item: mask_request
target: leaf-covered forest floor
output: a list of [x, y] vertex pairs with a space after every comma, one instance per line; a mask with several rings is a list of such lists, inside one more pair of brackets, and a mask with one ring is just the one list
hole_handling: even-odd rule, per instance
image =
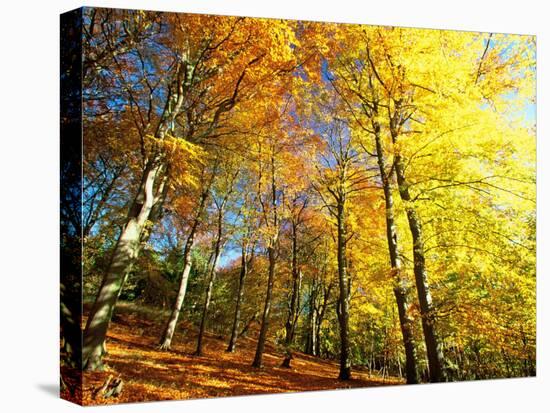
[[[353, 370], [351, 381], [341, 381], [337, 379], [339, 369], [336, 361], [329, 361], [294, 351], [291, 369], [282, 367], [283, 353], [267, 342], [263, 360], [263, 368], [259, 369], [250, 366], [255, 354], [256, 342], [253, 337], [240, 337], [234, 354], [226, 352], [227, 338], [206, 333], [202, 356], [194, 356], [197, 334], [196, 329], [181, 321], [173, 338], [171, 351], [159, 351], [157, 347], [162, 323], [153, 320], [152, 315], [144, 318], [144, 312], [135, 312], [130, 304], [119, 305], [108, 332], [106, 363], [108, 367], [105, 372], [84, 372], [82, 404], [87, 405], [108, 404], [162, 400], [175, 400], [257, 394], [350, 388], [403, 384], [401, 379], [370, 375], [368, 371]], [[101, 386], [110, 375], [123, 379], [123, 389], [120, 396], [105, 399], [100, 396], [93, 398], [93, 390]]]

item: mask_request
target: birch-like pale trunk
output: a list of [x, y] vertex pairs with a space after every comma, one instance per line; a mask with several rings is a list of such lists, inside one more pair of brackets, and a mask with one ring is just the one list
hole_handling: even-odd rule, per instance
[[319, 356], [318, 349], [318, 341], [319, 337], [318, 337], [317, 333], [319, 326], [317, 316], [317, 312], [313, 311], [310, 318], [310, 338], [309, 349], [308, 353], [314, 356]]
[[[83, 339], [83, 368], [90, 370], [103, 370], [102, 358], [104, 353], [106, 335], [117, 300], [126, 278], [140, 252], [142, 239], [146, 226], [157, 203], [164, 203], [168, 181], [167, 162], [162, 159], [162, 155], [159, 151], [146, 161], [139, 189], [129, 211], [127, 219], [113, 252], [109, 266], [105, 274], [99, 291], [87, 321]], [[177, 86], [177, 94], [169, 96], [155, 134], [162, 141], [182, 106], [184, 99], [184, 85], [180, 82]], [[174, 96], [175, 104], [172, 109], [168, 103]], [[178, 74], [182, 65], [178, 65]], [[177, 73], [174, 79], [180, 78]]]

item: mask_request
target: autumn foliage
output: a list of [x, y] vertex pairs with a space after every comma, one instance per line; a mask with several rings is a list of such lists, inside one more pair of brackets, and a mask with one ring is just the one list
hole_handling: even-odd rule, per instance
[[[535, 43], [527, 36], [137, 11], [86, 8], [82, 10], [83, 211], [82, 218], [84, 314], [65, 321], [83, 333], [82, 358], [74, 359], [75, 344], [64, 326], [62, 338], [64, 397], [86, 404], [179, 399], [397, 384], [531, 376], [536, 373], [535, 180]], [[122, 383], [118, 392], [108, 392], [110, 378]]]

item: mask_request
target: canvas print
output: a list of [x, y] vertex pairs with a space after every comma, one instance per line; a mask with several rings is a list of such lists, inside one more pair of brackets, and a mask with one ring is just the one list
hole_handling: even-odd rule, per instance
[[227, 16], [84, 7], [61, 15], [61, 397], [85, 405], [183, 399], [535, 376], [536, 372], [536, 143], [535, 120], [536, 49], [534, 36]]

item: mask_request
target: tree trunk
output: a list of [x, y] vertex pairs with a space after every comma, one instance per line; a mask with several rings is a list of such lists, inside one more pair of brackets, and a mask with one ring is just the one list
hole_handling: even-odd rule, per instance
[[317, 312], [316, 308], [317, 304], [318, 284], [317, 275], [312, 281], [310, 289], [308, 308], [307, 333], [304, 351], [306, 354], [315, 355], [315, 346], [314, 346], [316, 327], [316, 318]]
[[325, 315], [333, 284], [332, 280], [327, 287], [323, 286], [323, 301], [321, 305], [318, 313], [316, 317], [316, 323], [315, 338], [314, 342], [315, 346], [314, 352], [316, 356], [321, 356], [321, 351], [320, 342], [321, 344], [320, 336], [322, 323]]
[[276, 263], [275, 254], [275, 248], [273, 244], [268, 247], [268, 258], [269, 262], [268, 275], [268, 282], [264, 307], [261, 324], [260, 333], [258, 340], [256, 352], [252, 366], [258, 368], [262, 367], [262, 359], [269, 325], [269, 321], [272, 297], [274, 281], [275, 267]]
[[318, 326], [317, 311], [313, 310], [311, 315], [310, 324], [309, 342], [308, 349], [308, 353], [314, 356], [318, 356], [318, 334], [317, 336]]
[[[130, 272], [140, 250], [140, 238], [153, 207], [157, 200], [154, 188], [155, 182], [162, 170], [162, 164], [155, 165], [151, 162], [145, 169], [139, 191], [130, 209], [127, 222], [121, 232], [99, 291], [88, 318], [84, 333], [83, 352], [83, 368], [90, 370], [102, 370], [103, 345], [114, 308], [126, 274]], [[162, 192], [163, 188], [158, 187], [157, 192]]]
[[232, 327], [231, 335], [228, 346], [226, 352], [234, 352], [238, 335], [238, 331], [240, 319], [241, 305], [244, 293], [244, 284], [246, 276], [248, 271], [247, 254], [247, 249], [245, 244], [242, 247], [241, 263], [241, 267], [240, 271], [238, 289], [236, 299], [236, 303], [234, 317]]
[[171, 343], [177, 324], [178, 318], [182, 308], [186, 292], [189, 277], [192, 265], [192, 262], [189, 248], [189, 252], [186, 252], [184, 256], [184, 266], [177, 295], [169, 318], [162, 335], [159, 347], [160, 350], [169, 350], [171, 347]]
[[299, 301], [302, 274], [300, 269], [298, 267], [297, 254], [298, 250], [297, 245], [298, 242], [297, 237], [297, 225], [294, 221], [292, 224], [292, 286], [289, 310], [286, 323], [285, 324], [285, 346], [286, 354], [282, 364], [283, 367], [289, 368], [292, 359], [291, 348], [293, 342], [298, 315]]
[[199, 356], [202, 355], [202, 346], [204, 333], [206, 325], [207, 315], [211, 300], [212, 292], [216, 274], [216, 269], [222, 245], [222, 236], [223, 214], [223, 209], [220, 209], [218, 219], [218, 231], [214, 249], [214, 253], [213, 262], [210, 271], [205, 297], [197, 342], [197, 346], [195, 354]]
[[259, 311], [256, 311], [249, 320], [238, 335], [238, 337], [241, 337], [246, 336], [247, 333], [253, 322], [257, 321], [257, 319], [259, 315]]
[[[275, 160], [274, 153], [272, 150], [271, 157], [271, 189], [270, 187], [271, 197], [272, 229], [277, 233], [271, 237], [267, 250], [269, 263], [268, 270], [268, 279], [266, 295], [259, 336], [255, 355], [252, 366], [258, 368], [262, 367], [262, 359], [269, 326], [269, 321], [274, 282], [276, 261], [276, 251], [278, 239], [279, 226], [277, 208], [277, 191], [275, 177]], [[265, 218], [266, 224], [270, 225], [266, 213]], [[258, 194], [262, 193], [259, 189]], [[261, 179], [258, 181], [261, 183]]]
[[[151, 213], [156, 203], [163, 203], [168, 179], [167, 164], [162, 158], [162, 151], [155, 148], [151, 157], [146, 160], [139, 189], [129, 211], [126, 221], [113, 252], [109, 266], [103, 278], [102, 284], [88, 318], [83, 338], [82, 357], [83, 368], [90, 370], [103, 370], [102, 360], [104, 343], [111, 317], [126, 276], [130, 273], [133, 265], [140, 251], [140, 241], [147, 222], [151, 220]], [[184, 86], [180, 81], [180, 71], [186, 65], [179, 65], [176, 75], [172, 80], [178, 83], [174, 89], [175, 95], [167, 94], [165, 107], [162, 113], [154, 135], [160, 140], [163, 139], [179, 113], [185, 100]], [[172, 109], [169, 104], [175, 96], [175, 104]], [[155, 186], [158, 176], [162, 176], [161, 181]]]
[[393, 198], [390, 177], [388, 177], [386, 170], [386, 162], [380, 136], [380, 126], [374, 122], [375, 139], [377, 159], [380, 173], [382, 180], [385, 201], [386, 223], [386, 230], [390, 260], [393, 275], [395, 283], [394, 292], [398, 309], [399, 318], [406, 358], [406, 375], [408, 384], [414, 384], [419, 382], [417, 367], [416, 352], [414, 343], [413, 328], [413, 321], [410, 316], [409, 312], [408, 293], [408, 287], [406, 281], [401, 275], [401, 259], [399, 255], [397, 229], [394, 214]]
[[[406, 213], [413, 241], [414, 274], [422, 320], [422, 324], [427, 352], [430, 375], [430, 382], [441, 382], [446, 381], [446, 375], [444, 369], [444, 358], [442, 348], [436, 332], [435, 323], [435, 315], [428, 281], [424, 249], [422, 225], [416, 210], [412, 204], [412, 198], [409, 191], [409, 184], [405, 176], [405, 167], [401, 156], [398, 152], [395, 156], [395, 168], [400, 197], [405, 202], [406, 208]], [[394, 127], [390, 128], [393, 142], [396, 145], [398, 135]]]
[[205, 295], [205, 299], [203, 304], [203, 308], [197, 341], [197, 347], [194, 355], [201, 356], [202, 354], [202, 348], [204, 333], [206, 325], [207, 315], [211, 300], [213, 286], [215, 281], [216, 273], [215, 267], [217, 264], [217, 257], [215, 257], [210, 271], [208, 284]]
[[318, 337], [317, 332], [318, 331], [317, 312], [313, 308], [308, 315], [308, 328], [305, 347], [304, 352], [309, 355], [318, 356], [317, 347], [318, 349], [317, 341]]
[[171, 346], [171, 342], [176, 329], [177, 323], [184, 301], [190, 273], [192, 265], [191, 253], [193, 246], [196, 233], [201, 222], [201, 217], [207, 201], [210, 187], [212, 180], [210, 182], [201, 194], [197, 211], [184, 248], [183, 264], [184, 264], [177, 295], [173, 305], [171, 313], [162, 334], [159, 346], [159, 350], [169, 350]]
[[61, 283], [61, 298], [60, 302], [61, 312], [60, 316], [61, 332], [61, 336], [63, 344], [62, 352], [64, 357], [63, 362], [75, 368], [80, 370], [82, 365], [81, 359], [82, 353], [82, 333], [80, 325], [81, 315], [80, 306], [74, 302], [76, 297], [80, 298], [79, 292], [73, 292], [74, 297], [67, 297], [65, 284]]
[[339, 322], [340, 338], [340, 365], [339, 380], [349, 380], [351, 377], [351, 366], [349, 350], [349, 340], [348, 336], [349, 318], [349, 299], [346, 252], [345, 250], [346, 240], [345, 218], [344, 203], [340, 201], [337, 206], [337, 222], [338, 226], [337, 249], [338, 275], [340, 292], [337, 307], [337, 313]]

